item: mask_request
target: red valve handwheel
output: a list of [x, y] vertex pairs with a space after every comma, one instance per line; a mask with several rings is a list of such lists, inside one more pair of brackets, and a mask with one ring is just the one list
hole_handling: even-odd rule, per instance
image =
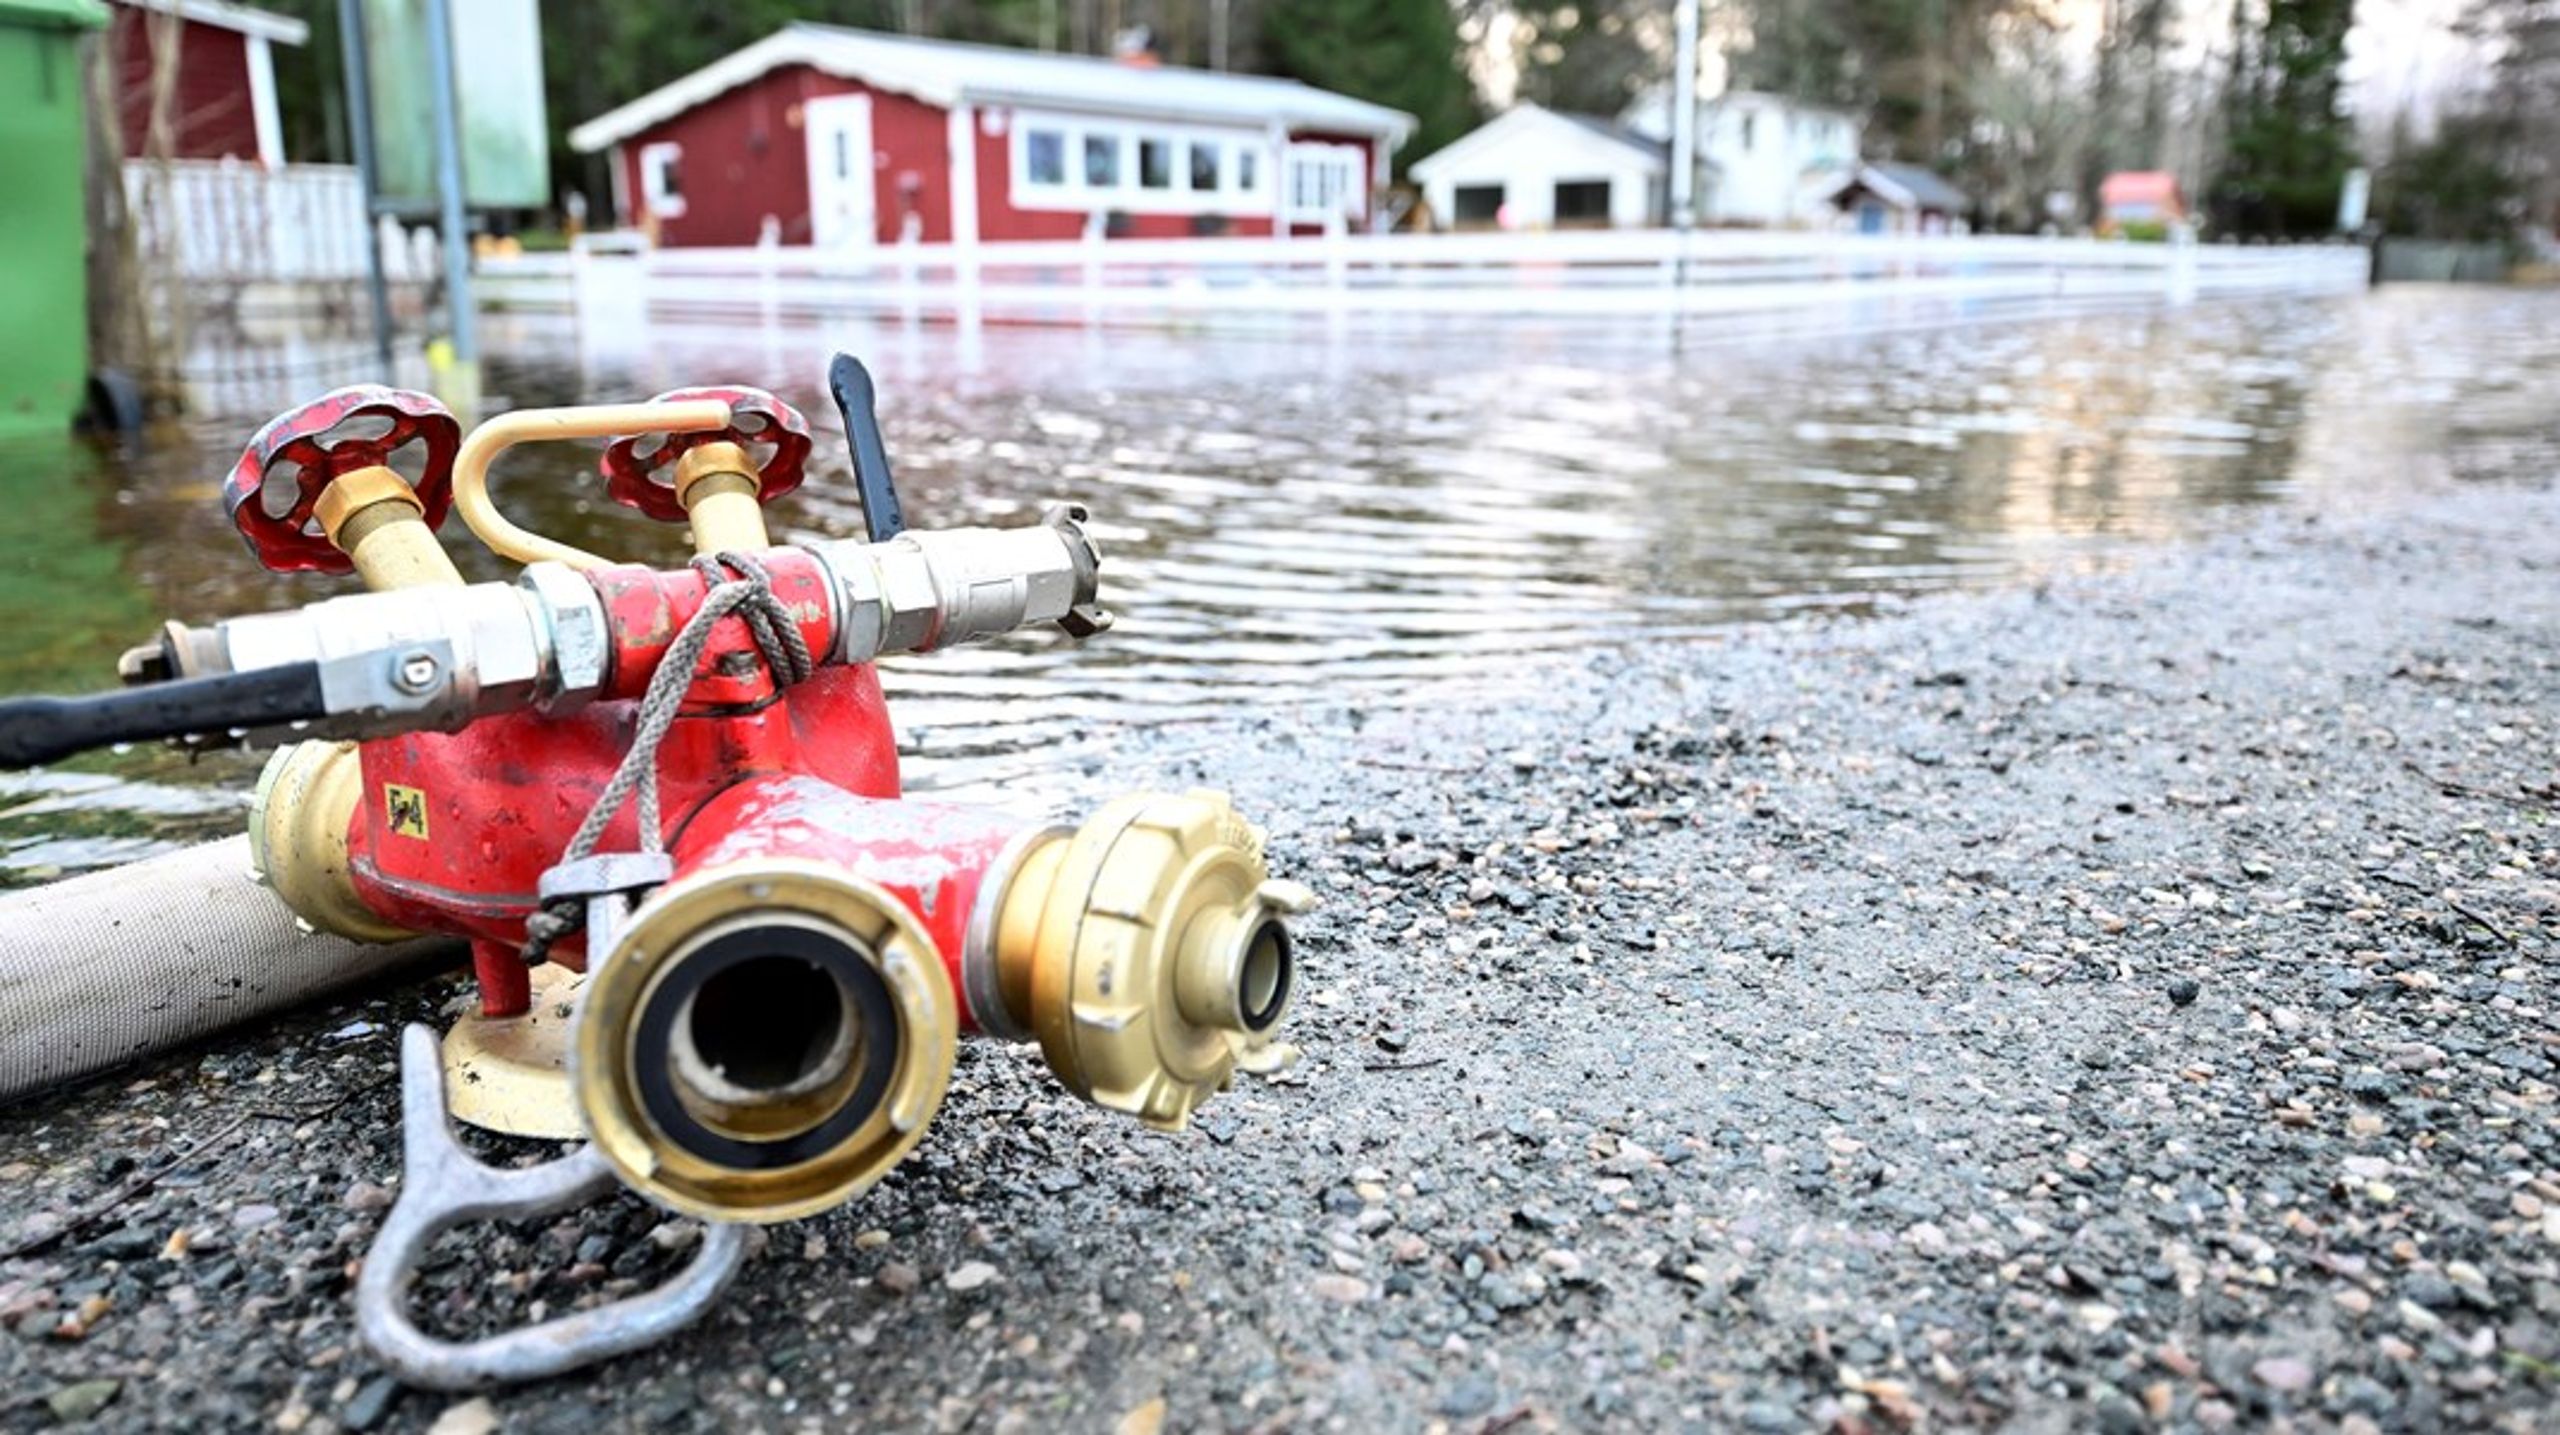
[[[682, 522], [687, 517], [667, 474], [682, 454], [701, 445], [725, 441], [749, 448], [762, 444], [773, 449], [757, 471], [759, 504], [767, 504], [802, 485], [812, 442], [807, 422], [797, 410], [766, 391], [741, 385], [677, 389], [655, 396], [650, 403], [712, 399], [729, 403], [733, 420], [727, 428], [680, 433], [646, 433], [616, 438], [605, 451], [599, 466], [607, 480], [610, 497], [659, 521]], [[657, 446], [643, 455], [638, 446], [654, 439]]]
[[[425, 467], [413, 487], [430, 528], [440, 526], [451, 506], [453, 465], [462, 437], [459, 423], [444, 406], [428, 395], [376, 385], [357, 385], [339, 389], [274, 418], [255, 434], [222, 488], [226, 511], [257, 559], [272, 572], [348, 573], [354, 568], [350, 559], [333, 545], [314, 519], [314, 507], [336, 477], [361, 468], [388, 465], [392, 453], [413, 442], [425, 445]], [[281, 516], [270, 514], [261, 493], [284, 465], [292, 465], [297, 492], [294, 504]], [[358, 419], [379, 420], [388, 426], [378, 437], [331, 436], [332, 430]]]

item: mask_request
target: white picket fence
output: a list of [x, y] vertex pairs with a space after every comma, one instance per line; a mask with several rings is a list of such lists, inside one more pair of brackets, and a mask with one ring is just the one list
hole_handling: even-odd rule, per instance
[[433, 250], [419, 248], [426, 235], [368, 223], [357, 171], [348, 165], [292, 164], [273, 169], [237, 160], [128, 161], [122, 172], [142, 275], [194, 287], [202, 298], [251, 286], [275, 286], [275, 292], [288, 299], [295, 287], [361, 282], [368, 275], [367, 243], [383, 244], [388, 276], [397, 283], [424, 281], [433, 273]]
[[2340, 292], [2364, 286], [2369, 268], [2364, 249], [2338, 245], [2254, 246], [2143, 244], [2075, 239], [1660, 230], [1461, 235], [1381, 235], [909, 245], [827, 250], [776, 245], [710, 249], [651, 249], [631, 235], [591, 236], [569, 252], [483, 260], [478, 288], [482, 304], [622, 319], [867, 313], [1012, 322], [1200, 322], [1219, 316], [1522, 316], [1618, 319], [1867, 305], [1881, 299], [1973, 312], [2025, 307], [2058, 310], [2246, 294]]

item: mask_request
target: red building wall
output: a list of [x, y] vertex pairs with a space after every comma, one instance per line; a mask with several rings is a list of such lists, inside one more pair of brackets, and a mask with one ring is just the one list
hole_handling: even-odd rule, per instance
[[[180, 19], [176, 24], [176, 86], [168, 110], [173, 130], [172, 158], [192, 159], [238, 158], [254, 161], [259, 158], [255, 116], [251, 99], [246, 37], [238, 32]], [[147, 152], [154, 88], [153, 37], [170, 33], [170, 17], [117, 4], [112, 10], [110, 47], [122, 144], [128, 157]]]
[[873, 149], [882, 158], [875, 173], [874, 212], [880, 241], [893, 242], [901, 232], [902, 188], [921, 217], [924, 241], [950, 239], [946, 112], [906, 96], [870, 88], [798, 65], [778, 69], [621, 142], [622, 176], [634, 224], [648, 219], [639, 163], [643, 147], [672, 141], [682, 147], [677, 169], [686, 212], [658, 220], [660, 242], [672, 246], [737, 246], [757, 243], [766, 214], [778, 218], [783, 244], [809, 243], [811, 206], [802, 108], [811, 98], [870, 93]]

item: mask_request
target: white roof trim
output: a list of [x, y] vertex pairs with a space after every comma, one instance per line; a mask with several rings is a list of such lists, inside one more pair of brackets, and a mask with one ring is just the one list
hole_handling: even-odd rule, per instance
[[1416, 128], [1413, 116], [1289, 80], [1166, 67], [1134, 68], [1113, 60], [919, 39], [803, 23], [788, 27], [570, 130], [571, 148], [588, 153], [608, 148], [782, 67], [796, 64], [948, 109], [964, 103], [1008, 104], [1187, 120], [1339, 131], [1381, 137], [1398, 144]]
[[1663, 173], [1668, 167], [1664, 156], [1652, 146], [1629, 137], [1600, 130], [1531, 102], [1524, 101], [1406, 168], [1416, 181], [1427, 181], [1444, 170], [1466, 162], [1478, 150], [1497, 141], [1504, 133], [1532, 123], [1540, 124], [1590, 144], [1626, 151], [1640, 158], [1647, 173]]
[[305, 45], [309, 37], [309, 26], [299, 19], [216, 0], [116, 0], [127, 7], [173, 13], [194, 22], [292, 46]]

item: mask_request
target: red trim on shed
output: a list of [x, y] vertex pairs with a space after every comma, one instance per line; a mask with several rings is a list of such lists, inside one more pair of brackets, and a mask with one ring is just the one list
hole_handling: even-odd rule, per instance
[[623, 141], [618, 147], [633, 225], [650, 221], [639, 158], [651, 144], [679, 145], [678, 175], [685, 202], [683, 214], [657, 219], [659, 242], [671, 246], [738, 246], [758, 243], [767, 214], [778, 219], [783, 244], [809, 243], [811, 200], [802, 107], [813, 98], [869, 93], [876, 168], [874, 215], [880, 242], [894, 242], [900, 233], [903, 180], [913, 176], [911, 196], [927, 242], [950, 239], [945, 112], [909, 97], [864, 86], [801, 65], [776, 70]]

